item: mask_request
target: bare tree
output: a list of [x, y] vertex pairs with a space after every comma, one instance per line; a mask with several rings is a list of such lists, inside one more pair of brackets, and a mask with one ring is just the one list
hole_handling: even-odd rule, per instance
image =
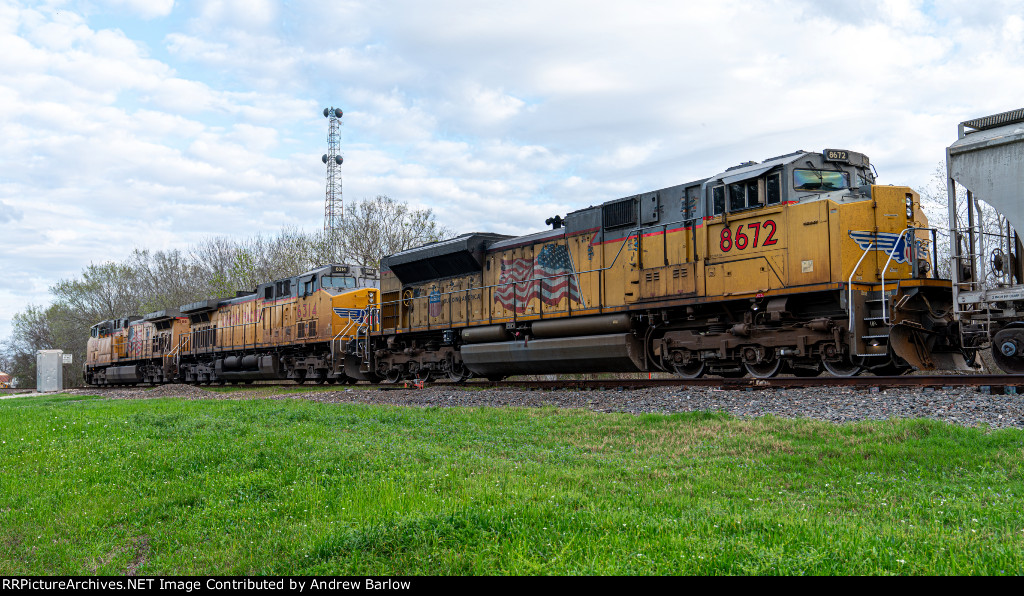
[[[937, 230], [937, 245], [938, 261], [935, 268], [940, 277], [951, 278], [951, 260], [949, 231], [950, 227], [948, 205], [947, 170], [945, 162], [941, 161], [937, 165], [926, 187], [920, 192], [921, 206], [928, 217], [930, 225]], [[992, 267], [993, 254], [997, 248], [1004, 253], [1013, 250], [1003, 245], [1008, 223], [1004, 216], [980, 198], [974, 197], [977, 202], [975, 213], [975, 238], [979, 267], [979, 281], [986, 283], [996, 283], [1002, 275]], [[957, 226], [962, 228], [967, 226], [967, 189], [957, 184]], [[968, 248], [965, 243], [960, 250], [966, 255]]]
[[378, 266], [382, 257], [424, 244], [437, 241], [451, 235], [451, 231], [437, 224], [431, 209], [411, 210], [407, 204], [379, 194], [376, 198], [353, 203], [346, 212], [341, 228], [336, 234], [322, 234], [321, 242], [327, 245], [321, 247], [324, 253], [339, 257], [345, 257], [354, 264], [365, 266]]
[[84, 360], [86, 344], [88, 339], [88, 327], [82, 332], [65, 306], [59, 304], [55, 304], [48, 307], [29, 305], [26, 310], [13, 316], [13, 331], [11, 337], [3, 346], [3, 360], [8, 372], [19, 387], [34, 387], [36, 380], [36, 351], [46, 349], [61, 349], [74, 355], [73, 363], [64, 378], [65, 387], [82, 385], [81, 372]]
[[262, 283], [292, 276], [328, 263], [346, 263], [377, 267], [381, 257], [446, 237], [451, 232], [435, 223], [432, 210], [410, 210], [408, 205], [382, 195], [352, 204], [340, 231], [332, 233], [306, 233], [294, 228], [285, 228], [275, 236], [258, 235], [243, 239], [211, 237], [183, 252], [137, 249], [125, 261], [88, 265], [78, 278], [57, 281], [49, 290], [55, 301], [48, 307], [30, 306], [13, 317], [13, 334], [0, 348], [5, 368], [24, 386], [35, 386], [35, 352], [40, 349], [62, 349], [75, 355], [73, 369], [67, 376], [69, 382], [80, 382], [90, 327], [103, 320], [143, 314], [205, 299], [233, 296], [237, 290], [252, 290]]

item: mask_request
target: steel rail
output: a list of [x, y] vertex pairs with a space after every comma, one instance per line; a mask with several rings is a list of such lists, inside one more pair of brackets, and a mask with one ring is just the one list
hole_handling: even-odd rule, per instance
[[[456, 389], [608, 390], [667, 387], [672, 388], [708, 387], [726, 390], [740, 390], [845, 387], [871, 389], [906, 387], [915, 388], [991, 387], [995, 388], [1020, 387], [1024, 395], [1024, 375], [921, 375], [887, 376], [827, 377], [775, 377], [766, 379], [750, 378], [724, 378], [708, 377], [696, 379], [572, 379], [550, 380], [513, 380], [499, 381], [471, 380], [460, 384], [445, 380], [423, 383], [411, 380], [388, 384], [362, 384], [354, 385], [305, 383], [301, 384], [290, 381], [267, 381], [236, 385], [241, 389], [254, 389], [272, 387], [300, 388], [305, 387], [330, 391], [356, 388], [360, 390], [376, 389], [387, 390], [415, 389], [423, 387], [434, 387]], [[100, 390], [127, 388], [131, 385], [106, 385], [86, 388]], [[197, 387], [220, 386], [201, 384]]]

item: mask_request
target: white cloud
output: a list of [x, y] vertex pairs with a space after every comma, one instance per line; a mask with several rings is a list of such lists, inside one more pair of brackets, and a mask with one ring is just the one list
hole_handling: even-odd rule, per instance
[[652, 142], [644, 145], [625, 145], [617, 147], [612, 154], [605, 156], [597, 156], [594, 160], [597, 166], [602, 168], [623, 169], [627, 169], [635, 167], [647, 161], [658, 148], [661, 142]]
[[466, 92], [466, 98], [463, 103], [468, 105], [477, 120], [485, 124], [491, 124], [501, 122], [518, 114], [526, 104], [520, 99], [504, 93], [502, 89], [486, 89], [478, 85], [471, 84]]
[[2, 201], [0, 201], [0, 224], [10, 224], [17, 220], [21, 219], [23, 215], [21, 211], [11, 206], [6, 204]]
[[198, 16], [195, 21], [196, 27], [204, 30], [224, 27], [250, 29], [266, 27], [274, 23], [278, 16], [277, 3], [270, 0], [209, 0], [203, 2]]
[[[341, 134], [345, 201], [382, 194], [435, 210], [439, 221], [455, 229], [522, 233], [543, 228], [543, 218], [618, 197], [708, 176], [736, 163], [802, 149], [841, 147], [868, 152], [887, 183], [924, 185], [961, 120], [1018, 107], [1024, 92], [1024, 1], [1008, 0], [985, 4], [961, 0], [879, 0], [857, 3], [792, 0], [685, 3], [661, 1], [630, 5], [532, 0], [497, 6], [459, 0], [431, 2], [291, 2], [221, 0], [194, 5], [162, 1], [109, 0], [103, 20], [74, 6], [0, 5], [0, 210], [0, 262], [24, 294], [15, 301], [0, 287], [0, 338], [12, 304], [44, 300], [47, 281], [73, 275], [89, 262], [123, 258], [135, 247], [184, 247], [208, 234], [274, 232], [284, 223], [316, 230], [323, 212], [326, 123], [319, 111], [330, 105], [345, 109]], [[142, 28], [134, 17], [118, 21], [117, 9], [148, 20]]]
[[104, 4], [108, 5], [114, 9], [126, 9], [145, 19], [151, 19], [159, 17], [166, 17], [172, 12], [175, 3], [174, 0], [104, 0]]

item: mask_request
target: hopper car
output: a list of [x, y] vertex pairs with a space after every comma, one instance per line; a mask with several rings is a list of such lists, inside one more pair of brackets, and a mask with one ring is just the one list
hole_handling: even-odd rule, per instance
[[1018, 232], [1024, 225], [1024, 108], [965, 121], [959, 124], [957, 140], [947, 148], [948, 215], [950, 224], [950, 254], [953, 298], [953, 315], [961, 334], [961, 344], [975, 350], [989, 348], [994, 362], [1007, 373], [1024, 374], [1024, 249]]

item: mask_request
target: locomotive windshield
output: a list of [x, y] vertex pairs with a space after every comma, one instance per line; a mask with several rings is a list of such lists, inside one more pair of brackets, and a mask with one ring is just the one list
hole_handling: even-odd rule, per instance
[[815, 191], [827, 191], [845, 189], [850, 187], [849, 180], [849, 173], [837, 171], [830, 171], [803, 169], [796, 169], [794, 172], [794, 186], [795, 190]]
[[321, 280], [322, 286], [325, 288], [356, 288], [356, 281], [354, 277], [340, 276], [323, 276]]

